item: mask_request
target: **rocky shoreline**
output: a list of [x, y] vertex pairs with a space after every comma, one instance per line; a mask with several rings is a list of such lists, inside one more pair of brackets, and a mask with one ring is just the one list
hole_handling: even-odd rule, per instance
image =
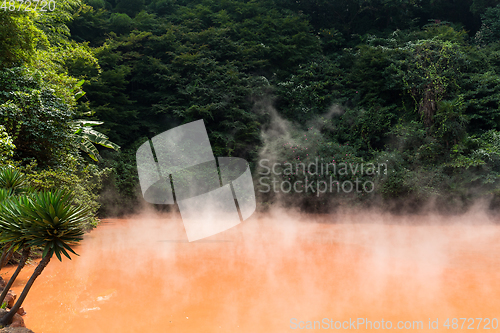
[[[15, 314], [11, 325], [0, 329], [0, 333], [35, 333], [31, 330], [26, 328], [24, 321], [25, 320], [21, 317], [26, 314], [22, 306], [16, 314]], [[5, 298], [4, 303], [7, 303], [7, 309], [0, 309], [0, 319], [4, 315], [14, 306], [17, 295], [10, 289]], [[0, 293], [3, 291], [7, 283], [5, 281], [1, 276], [0, 278]]]

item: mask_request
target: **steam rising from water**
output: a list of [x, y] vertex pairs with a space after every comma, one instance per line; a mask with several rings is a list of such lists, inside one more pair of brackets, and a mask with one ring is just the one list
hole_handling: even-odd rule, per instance
[[[398, 217], [373, 212], [341, 213], [334, 215], [305, 215], [290, 211], [274, 210], [268, 214], [254, 217], [223, 233], [192, 243], [188, 242], [180, 218], [174, 214], [160, 215], [149, 212], [122, 220], [110, 219], [87, 236], [77, 251], [81, 256], [61, 263], [54, 259], [36, 282], [25, 303], [27, 326], [37, 332], [265, 332], [290, 332], [290, 318], [306, 321], [328, 318], [341, 321], [360, 317], [372, 320], [410, 321], [422, 320], [426, 331], [429, 319], [439, 318], [440, 326], [448, 318], [494, 318], [500, 305], [499, 267], [500, 263], [499, 227], [486, 215], [474, 212], [458, 217], [426, 216]], [[30, 272], [26, 271], [13, 289], [19, 293]]]

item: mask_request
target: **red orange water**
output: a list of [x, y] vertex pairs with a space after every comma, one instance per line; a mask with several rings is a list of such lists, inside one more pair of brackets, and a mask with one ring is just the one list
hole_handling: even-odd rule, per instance
[[[394, 217], [365, 213], [333, 216], [291, 215], [277, 213], [251, 219], [221, 234], [193, 243], [188, 243], [180, 220], [175, 216], [137, 216], [126, 219], [109, 219], [89, 234], [77, 249], [79, 257], [61, 262], [54, 258], [36, 282], [24, 304], [27, 314], [24, 318], [27, 326], [38, 333], [161, 332], [293, 332], [315, 321], [325, 330], [326, 322], [334, 326], [361, 318], [372, 322], [391, 321], [393, 331], [398, 322], [421, 321], [424, 328], [405, 331], [466, 331], [471, 322], [468, 318], [500, 318], [500, 229], [485, 215], [470, 215], [459, 218], [430, 217]], [[34, 266], [26, 268], [13, 288], [18, 294], [32, 271]], [[2, 269], [3, 278], [8, 278], [14, 268]], [[358, 331], [379, 331], [373, 328], [361, 324]], [[437, 320], [439, 329], [429, 329], [429, 323]], [[457, 329], [452, 328], [453, 318], [458, 320]], [[490, 324], [488, 332], [500, 331]], [[450, 329], [443, 325], [449, 317]], [[467, 318], [464, 328], [459, 318]], [[480, 320], [475, 319], [475, 330]]]

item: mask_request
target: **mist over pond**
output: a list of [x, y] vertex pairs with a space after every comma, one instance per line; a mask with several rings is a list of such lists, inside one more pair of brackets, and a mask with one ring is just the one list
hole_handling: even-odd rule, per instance
[[[499, 277], [500, 247], [497, 241], [500, 234], [500, 227], [487, 215], [472, 213], [456, 217], [431, 216], [395, 216], [366, 212], [331, 215], [305, 215], [276, 210], [264, 215], [256, 216], [227, 231], [196, 242], [188, 242], [179, 216], [147, 213], [122, 219], [107, 219], [96, 229], [87, 235], [76, 251], [81, 255], [70, 261], [52, 262], [39, 278], [25, 302], [27, 326], [39, 333], [64, 332], [284, 332], [293, 331], [294, 323], [311, 321], [346, 321], [362, 318], [372, 321], [391, 321], [394, 327], [398, 321], [422, 321], [426, 330], [429, 322], [439, 318], [439, 332], [447, 329], [442, 326], [447, 318], [495, 318], [500, 301]], [[31, 268], [25, 270], [14, 286], [17, 293], [30, 272]]]

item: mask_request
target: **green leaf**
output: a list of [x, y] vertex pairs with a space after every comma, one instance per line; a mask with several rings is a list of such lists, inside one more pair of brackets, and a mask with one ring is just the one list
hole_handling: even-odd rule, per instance
[[86, 92], [81, 91], [77, 93], [74, 95], [75, 100], [77, 100], [84, 96], [86, 93]]
[[85, 80], [83, 79], [79, 81], [71, 91], [72, 92], [73, 92], [77, 89], [79, 88], [84, 84]]
[[59, 248], [55, 248], [57, 249], [54, 249], [54, 251], [59, 261], [63, 261], [62, 260]]
[[98, 151], [94, 145], [88, 139], [84, 138], [83, 138], [81, 143], [81, 147], [83, 151], [87, 153], [94, 161], [98, 162], [98, 159], [100, 159], [100, 156]]
[[61, 252], [70, 260], [71, 260], [71, 258], [64, 248], [60, 248]]

